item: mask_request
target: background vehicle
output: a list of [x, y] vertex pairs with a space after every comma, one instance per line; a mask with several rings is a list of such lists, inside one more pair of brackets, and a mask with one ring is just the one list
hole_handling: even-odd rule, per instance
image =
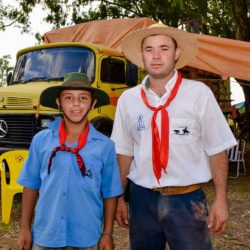
[[[39, 103], [40, 94], [45, 88], [62, 83], [65, 74], [71, 72], [82, 72], [87, 74], [93, 86], [100, 88], [108, 93], [110, 100], [110, 105], [93, 110], [90, 115], [90, 120], [98, 130], [107, 135], [111, 133], [117, 100], [123, 91], [128, 88], [135, 85], [142, 80], [143, 72], [126, 60], [122, 53], [115, 49], [102, 45], [102, 37], [107, 40], [108, 34], [104, 37], [100, 34], [96, 37], [96, 27], [106, 21], [94, 21], [96, 22], [86, 23], [79, 30], [79, 25], [69, 27], [80, 37], [75, 41], [67, 42], [62, 42], [61, 38], [65, 36], [69, 38], [73, 36], [67, 28], [59, 29], [54, 31], [46, 36], [47, 39], [45, 44], [39, 45], [21, 50], [17, 54], [17, 59], [15, 68], [13, 74], [8, 76], [8, 86], [1, 88], [0, 97], [0, 153], [8, 150], [20, 148], [28, 148], [34, 135], [44, 127], [48, 121], [53, 119], [61, 114], [57, 110], [44, 107]], [[140, 24], [134, 28], [137, 29], [147, 26], [153, 22], [145, 18], [130, 20], [126, 27], [136, 22]], [[95, 43], [81, 42], [85, 35], [88, 40], [99, 38], [99, 44]], [[54, 38], [55, 31], [59, 42], [49, 42], [48, 37]], [[112, 37], [113, 33], [110, 24], [107, 28]], [[113, 28], [117, 29], [117, 24], [112, 24]], [[90, 39], [88, 32], [94, 36]]]
[[[98, 130], [107, 135], [111, 133], [117, 100], [124, 90], [141, 82], [145, 72], [128, 62], [121, 52], [121, 41], [129, 32], [149, 26], [156, 22], [148, 18], [128, 18], [126, 19], [98, 20], [50, 31], [44, 34], [45, 43], [43, 44], [24, 49], [18, 52], [16, 65], [13, 73], [8, 76], [8, 86], [0, 88], [0, 153], [11, 149], [28, 148], [34, 135], [43, 128], [48, 121], [53, 119], [61, 114], [56, 110], [41, 106], [39, 103], [40, 94], [44, 89], [53, 85], [61, 84], [65, 74], [71, 72], [83, 72], [87, 74], [93, 85], [106, 91], [110, 98], [110, 105], [99, 108], [91, 112], [90, 116], [90, 120]], [[207, 84], [213, 91], [219, 104], [225, 115], [231, 112], [229, 80], [223, 81], [220, 76], [197, 68], [187, 66], [180, 70], [184, 77], [201, 80]]]

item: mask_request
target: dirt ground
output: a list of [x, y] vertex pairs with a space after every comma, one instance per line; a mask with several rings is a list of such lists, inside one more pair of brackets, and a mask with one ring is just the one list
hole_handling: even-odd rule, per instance
[[[250, 249], [250, 153], [250, 143], [247, 143], [247, 150], [246, 158], [247, 166], [247, 175], [242, 175], [236, 179], [229, 179], [228, 192], [230, 215], [229, 223], [224, 234], [219, 236], [212, 236], [213, 242], [213, 250], [245, 250]], [[11, 220], [9, 225], [0, 224], [0, 249], [9, 250], [15, 249], [16, 240], [20, 229], [19, 222], [20, 224], [21, 200], [21, 195], [16, 195], [12, 209]], [[116, 223], [114, 229], [114, 234], [115, 250], [129, 250], [128, 231], [119, 227]], [[214, 192], [212, 183], [210, 182], [204, 187], [207, 197], [209, 205], [213, 198]], [[232, 172], [234, 169], [234, 165], [229, 168]]]

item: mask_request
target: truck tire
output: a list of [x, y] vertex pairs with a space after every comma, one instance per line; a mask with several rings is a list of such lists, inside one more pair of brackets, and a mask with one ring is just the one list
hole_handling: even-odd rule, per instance
[[95, 118], [91, 120], [91, 122], [96, 129], [100, 132], [109, 137], [111, 136], [111, 134], [113, 126], [113, 120], [107, 117], [95, 117]]

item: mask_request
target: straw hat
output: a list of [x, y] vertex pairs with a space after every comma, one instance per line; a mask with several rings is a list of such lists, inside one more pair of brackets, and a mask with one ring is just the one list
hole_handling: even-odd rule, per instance
[[58, 98], [62, 90], [70, 89], [71, 90], [86, 90], [90, 92], [94, 95], [97, 100], [95, 107], [96, 108], [107, 105], [110, 103], [109, 97], [106, 92], [100, 89], [92, 87], [86, 74], [75, 72], [71, 73], [69, 73], [64, 76], [64, 80], [62, 84], [58, 86], [53, 86], [46, 89], [41, 93], [40, 100], [41, 105], [52, 108], [57, 109], [56, 98]]
[[176, 40], [178, 46], [181, 50], [180, 56], [175, 66], [176, 69], [183, 67], [189, 63], [195, 56], [198, 50], [198, 44], [195, 37], [192, 34], [176, 28], [170, 27], [160, 23], [156, 23], [146, 28], [135, 31], [128, 34], [123, 40], [121, 45], [124, 55], [133, 63], [142, 68], [144, 68], [141, 51], [141, 47], [143, 39], [149, 36], [154, 35], [165, 35], [171, 37]]

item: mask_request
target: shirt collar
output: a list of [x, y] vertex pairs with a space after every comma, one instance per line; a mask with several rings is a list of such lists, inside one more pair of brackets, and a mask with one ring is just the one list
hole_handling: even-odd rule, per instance
[[[104, 135], [97, 131], [91, 123], [90, 122], [89, 132], [88, 136], [87, 141], [96, 140], [104, 140]], [[47, 124], [47, 127], [52, 130], [54, 135], [58, 136], [58, 131], [62, 118], [60, 117], [52, 121]]]
[[[169, 93], [172, 89], [173, 88], [177, 78], [177, 70], [174, 70], [174, 74], [170, 79], [165, 85], [166, 93], [162, 96], [169, 95]], [[150, 91], [148, 92], [154, 93], [154, 91], [152, 91], [149, 87], [149, 75], [146, 75], [143, 80], [141, 84], [144, 86], [145, 90]]]

